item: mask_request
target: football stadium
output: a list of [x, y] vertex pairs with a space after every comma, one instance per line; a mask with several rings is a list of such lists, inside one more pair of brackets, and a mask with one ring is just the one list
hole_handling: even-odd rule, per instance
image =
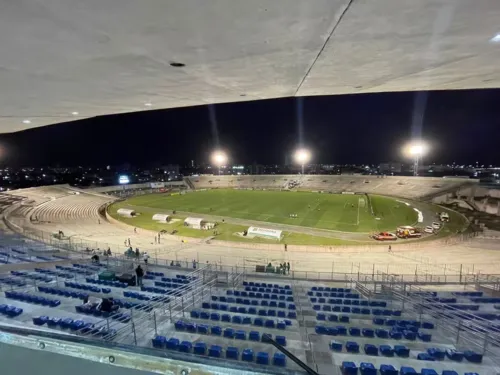
[[[239, 371], [281, 373], [349, 373], [373, 371], [495, 374], [497, 353], [496, 304], [498, 257], [491, 241], [476, 236], [469, 219], [444, 204], [447, 198], [472, 194], [478, 185], [469, 180], [408, 177], [342, 176], [304, 176], [207, 176], [186, 178], [180, 182], [113, 186], [83, 190], [64, 185], [15, 190], [1, 196], [3, 223], [10, 234], [1, 238], [2, 288], [0, 321], [12, 340], [26, 330], [30, 332], [23, 345], [57, 353], [62, 342], [66, 350], [76, 350], [84, 344], [90, 355], [127, 368], [127, 349], [142, 372], [151, 365], [156, 373], [173, 365], [185, 371]], [[420, 228], [440, 221], [439, 230], [413, 238], [403, 237], [397, 228]], [[377, 238], [380, 233], [394, 234], [394, 239]], [[439, 221], [445, 211], [448, 220]]]
[[[255, 170], [239, 175], [220, 175], [225, 157], [219, 155], [210, 175], [139, 179], [137, 184], [113, 174], [113, 185], [92, 183], [88, 188], [61, 183], [44, 170], [31, 181], [31, 171], [0, 175], [27, 184], [0, 192], [0, 362], [2, 374], [94, 375], [234, 375], [498, 375], [500, 371], [500, 199], [498, 186], [484, 186], [475, 178], [418, 176], [423, 144], [412, 147], [413, 173], [392, 173], [319, 175], [304, 171], [310, 155], [302, 149], [296, 166], [279, 173]], [[462, 144], [436, 136], [443, 160], [453, 161], [460, 148], [478, 166], [484, 162], [471, 150], [487, 138], [494, 139], [494, 118], [483, 128], [481, 113], [488, 107], [477, 93], [500, 87], [500, 1], [374, 0], [251, 0], [117, 1], [35, 0], [0, 3], [0, 133], [5, 135], [0, 146], [0, 161], [45, 159], [69, 163], [72, 156], [80, 178], [85, 165], [108, 166], [118, 153], [121, 161], [182, 150], [201, 154], [233, 138], [238, 155], [275, 147], [274, 159], [285, 157], [282, 146], [321, 146], [339, 166], [333, 152], [340, 146], [370, 160], [362, 145], [378, 144], [386, 158], [392, 157], [392, 135], [421, 141], [421, 135], [438, 135], [437, 125], [461, 135]], [[262, 105], [259, 129], [241, 124], [246, 112], [223, 110], [228, 103], [291, 100], [295, 111], [271, 111]], [[157, 121], [156, 128], [146, 128], [136, 113], [154, 110], [181, 110], [194, 107], [193, 121]], [[304, 109], [304, 101], [336, 96], [353, 97], [368, 95], [370, 109], [341, 102], [326, 117], [312, 105]], [[111, 142], [100, 128], [84, 137], [85, 122], [96, 117], [113, 125]], [[339, 137], [347, 119], [377, 132], [373, 139], [363, 132]], [[405, 111], [387, 95], [414, 91], [412, 113]], [[370, 114], [384, 111], [375, 95], [384, 94], [393, 132]], [[468, 90], [466, 100], [429, 101], [435, 93]], [[302, 114], [309, 112], [320, 132], [306, 135]], [[39, 138], [32, 128], [50, 126], [52, 131]], [[251, 146], [235, 139], [251, 133], [256, 141]], [[261, 129], [280, 120], [284, 125], [279, 129]], [[180, 138], [177, 129], [189, 130], [189, 138]], [[86, 149], [82, 156], [72, 149], [76, 144]], [[336, 117], [341, 107], [350, 114]], [[80, 130], [64, 132], [61, 125]]]

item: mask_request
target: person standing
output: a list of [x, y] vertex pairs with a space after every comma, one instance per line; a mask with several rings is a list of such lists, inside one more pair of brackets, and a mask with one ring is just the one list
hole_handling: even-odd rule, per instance
[[148, 263], [149, 255], [146, 251], [145, 253], [144, 251], [143, 258], [145, 265], [149, 264]]
[[137, 286], [142, 286], [142, 281], [144, 274], [144, 272], [140, 265], [138, 265], [135, 271], [136, 275], [137, 282], [136, 283]]
[[290, 274], [290, 262], [287, 262], [286, 266], [287, 268], [288, 274]]

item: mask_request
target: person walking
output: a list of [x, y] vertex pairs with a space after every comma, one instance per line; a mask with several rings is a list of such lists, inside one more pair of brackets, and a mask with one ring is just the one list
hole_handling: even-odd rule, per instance
[[286, 266], [287, 268], [288, 274], [290, 274], [290, 262], [287, 262]]
[[142, 286], [142, 281], [144, 274], [144, 272], [140, 265], [139, 264], [135, 270], [137, 282], [136, 280], [136, 285], [138, 286]]
[[144, 251], [143, 258], [145, 265], [149, 264], [148, 263], [149, 255], [146, 251], [145, 253]]
[[131, 246], [131, 242], [129, 237], [128, 240], [128, 246]]

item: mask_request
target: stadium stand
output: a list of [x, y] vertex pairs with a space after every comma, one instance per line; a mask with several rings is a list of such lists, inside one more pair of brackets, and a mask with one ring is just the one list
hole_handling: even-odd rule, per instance
[[200, 176], [187, 178], [196, 189], [209, 188], [272, 189], [290, 189], [290, 182], [293, 189], [301, 190], [324, 191], [336, 193], [351, 192], [378, 194], [386, 195], [389, 190], [391, 195], [409, 198], [427, 198], [437, 194], [441, 194], [471, 183], [463, 179], [404, 177], [389, 176], [382, 178], [378, 176], [352, 175], [308, 175], [304, 176], [290, 175], [249, 175], [247, 176]]

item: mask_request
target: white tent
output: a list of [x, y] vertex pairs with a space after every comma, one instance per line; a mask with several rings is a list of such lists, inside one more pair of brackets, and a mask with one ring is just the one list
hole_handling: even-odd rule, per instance
[[195, 229], [202, 229], [205, 223], [205, 220], [201, 218], [187, 217], [184, 221], [184, 225]]
[[252, 226], [248, 228], [247, 235], [250, 236], [254, 236], [268, 238], [275, 239], [279, 241], [281, 240], [282, 236], [282, 231], [280, 230], [271, 229]]
[[170, 220], [170, 216], [165, 214], [160, 214], [158, 213], [153, 215], [152, 220], [162, 222], [169, 222]]
[[130, 209], [121, 208], [117, 210], [117, 214], [118, 214], [122, 216], [128, 217], [132, 217], [136, 216], [136, 212], [135, 211]]

